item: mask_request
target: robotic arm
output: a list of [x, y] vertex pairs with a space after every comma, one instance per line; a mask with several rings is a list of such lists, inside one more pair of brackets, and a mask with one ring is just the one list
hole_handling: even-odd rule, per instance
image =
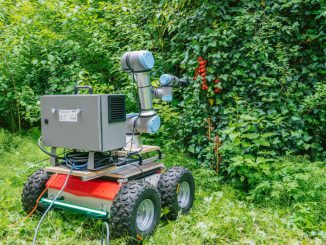
[[173, 75], [165, 74], [160, 77], [160, 86], [157, 88], [152, 88], [150, 80], [150, 72], [154, 65], [154, 58], [151, 52], [143, 50], [137, 51], [126, 52], [121, 58], [121, 68], [126, 72], [132, 75], [132, 79], [137, 83], [138, 92], [141, 108], [141, 112], [129, 114], [127, 116], [127, 142], [131, 140], [129, 138], [142, 133], [155, 133], [159, 130], [161, 122], [159, 117], [153, 107], [153, 96], [167, 102], [172, 101], [172, 87], [177, 84], [187, 85], [187, 81], [184, 79], [180, 79]]
[[160, 118], [156, 115], [156, 111], [153, 109], [152, 92], [152, 88], [150, 80], [150, 72], [154, 65], [154, 59], [152, 53], [148, 51], [132, 51], [124, 54], [121, 59], [121, 66], [124, 71], [131, 74], [137, 85], [138, 90], [138, 94], [141, 106], [141, 111], [138, 113], [127, 114], [127, 123], [128, 129], [127, 134], [144, 133], [156, 133], [160, 126]]
[[173, 75], [167, 74], [162, 74], [160, 78], [160, 87], [158, 88], [153, 88], [152, 92], [153, 92], [154, 97], [161, 99], [162, 101], [171, 102], [172, 100], [172, 87], [178, 84], [181, 84], [182, 86], [186, 86], [188, 85], [188, 81], [185, 79], [180, 79], [177, 77]]

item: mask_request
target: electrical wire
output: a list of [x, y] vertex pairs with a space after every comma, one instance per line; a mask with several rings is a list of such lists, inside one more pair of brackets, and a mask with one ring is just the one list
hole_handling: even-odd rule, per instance
[[54, 198], [51, 203], [43, 214], [39, 222], [38, 223], [37, 227], [36, 227], [33, 239], [33, 245], [36, 245], [36, 242], [37, 236], [40, 226], [42, 223], [45, 217], [50, 210], [54, 204], [54, 203], [61, 194], [65, 188], [67, 184], [73, 170], [73, 168], [71, 168], [62, 187], [55, 197]]
[[[28, 214], [21, 222], [17, 222], [9, 226], [11, 227], [15, 227], [19, 224], [25, 222], [36, 210], [38, 206], [38, 204], [40, 200], [48, 189], [49, 187], [47, 186], [41, 193], [38, 197], [33, 208]], [[50, 185], [54, 182], [55, 179], [53, 179]]]
[[51, 157], [53, 157], [59, 159], [64, 159], [63, 157], [59, 157], [59, 155], [56, 155], [49, 152], [43, 147], [42, 140], [42, 136], [40, 136], [40, 138], [38, 140], [38, 145], [39, 147], [43, 152]]
[[[36, 201], [35, 205], [31, 211], [25, 218], [23, 221], [24, 221], [28, 218], [34, 213], [38, 206], [38, 204], [40, 200], [44, 194], [48, 189], [50, 185], [54, 182], [55, 179], [53, 179], [51, 183], [48, 185], [46, 187], [39, 196]], [[57, 175], [56, 173], [55, 175]]]
[[[51, 158], [45, 158], [47, 159], [40, 160], [36, 162], [32, 163], [35, 165], [50, 159]], [[60, 154], [59, 153], [59, 155], [60, 155]]]
[[105, 220], [102, 225], [101, 238], [101, 245], [103, 245], [104, 239], [104, 229], [106, 229], [106, 245], [109, 245], [110, 233], [109, 226], [107, 222]]
[[[64, 162], [68, 167], [72, 167], [76, 170], [86, 170], [87, 168], [89, 152], [70, 152], [65, 155], [65, 162]], [[108, 167], [113, 164], [113, 159], [112, 161], [111, 153], [95, 152], [94, 157], [94, 164], [96, 168], [96, 170], [100, 170]]]
[[143, 179], [145, 179], [145, 175], [142, 169], [139, 165], [138, 163], [138, 165], [134, 163], [129, 163], [132, 165], [138, 168], [140, 171]]
[[[42, 141], [42, 136], [41, 136], [38, 141], [39, 148], [46, 154], [59, 160], [58, 163], [61, 165], [65, 165], [69, 167], [69, 168], [73, 167], [75, 171], [76, 170], [85, 170], [87, 169], [88, 157], [89, 153], [87, 152], [68, 151], [68, 152], [65, 151], [62, 153], [57, 155], [47, 151], [43, 146]], [[94, 157], [94, 163], [96, 167], [95, 171], [96, 170], [99, 170], [104, 169], [108, 167], [113, 164], [113, 161], [111, 157], [111, 153], [95, 152]], [[64, 155], [65, 156], [61, 157], [60, 157], [63, 153]]]
[[137, 151], [132, 152], [131, 150], [132, 150], [133, 141], [135, 132], [136, 125], [138, 120], [140, 116], [140, 114], [139, 112], [137, 119], [134, 121], [133, 130], [131, 141], [130, 147], [130, 151], [127, 155], [125, 161], [126, 163], [128, 159], [128, 158], [134, 155], [137, 155], [139, 157], [138, 161], [138, 165], [134, 164], [136, 163], [129, 162], [134, 166], [135, 166], [140, 170], [144, 180], [145, 177], [143, 171], [139, 165], [141, 165], [142, 161], [142, 157], [138, 154], [143, 150], [143, 147], [142, 147]]
[[[42, 137], [40, 137], [38, 141], [39, 146], [42, 151], [52, 157], [59, 159], [58, 164], [66, 166], [75, 170], [81, 170], [79, 171], [87, 170], [88, 158], [89, 152], [82, 152], [70, 151], [66, 153], [65, 150], [63, 153], [56, 155], [49, 152], [43, 147], [42, 142]], [[122, 161], [115, 163], [111, 155], [111, 153], [95, 152], [94, 157], [94, 162], [95, 166], [97, 166], [95, 170], [102, 170], [114, 165], [119, 166], [129, 163], [135, 160], [131, 160], [130, 157], [137, 154], [143, 150], [143, 148], [132, 152], [132, 141], [130, 151], [127, 155]], [[136, 123], [134, 122], [132, 139], [133, 139], [135, 132]], [[142, 160], [140, 157], [138, 162], [140, 165]], [[64, 154], [64, 157], [60, 157], [61, 154]]]

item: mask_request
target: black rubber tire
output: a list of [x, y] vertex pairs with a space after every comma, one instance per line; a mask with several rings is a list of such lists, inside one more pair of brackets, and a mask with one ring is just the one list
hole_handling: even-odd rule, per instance
[[[148, 182], [141, 180], [134, 180], [136, 181], [131, 181], [121, 187], [119, 191], [114, 200], [110, 213], [110, 229], [112, 232], [111, 234], [116, 237], [126, 235], [128, 235], [138, 240], [141, 240], [147, 236], [151, 235], [159, 223], [160, 219], [161, 207], [161, 203], [160, 199], [159, 194], [156, 188]], [[137, 214], [137, 210], [142, 200], [149, 199], [153, 202], [154, 206], [154, 216], [153, 221], [150, 227], [145, 231], [141, 231], [138, 229], [136, 220]]]
[[[22, 194], [21, 198], [22, 204], [24, 210], [27, 214], [31, 212], [34, 207], [39, 196], [43, 191], [46, 187], [46, 183], [52, 175], [41, 169], [39, 169], [30, 176], [29, 176], [27, 181], [24, 185]], [[44, 210], [40, 207], [36, 207], [38, 208], [36, 210], [41, 212]]]
[[[187, 169], [183, 167], [175, 166], [163, 172], [158, 183], [158, 188], [160, 195], [162, 207], [167, 207], [169, 211], [165, 217], [172, 220], [176, 219], [180, 211], [183, 215], [184, 214], [188, 213], [192, 206], [194, 201], [195, 195], [195, 184], [194, 179], [191, 172]], [[190, 196], [188, 204], [183, 208], [180, 207], [177, 199], [179, 184], [185, 181], [187, 181], [190, 187]]]

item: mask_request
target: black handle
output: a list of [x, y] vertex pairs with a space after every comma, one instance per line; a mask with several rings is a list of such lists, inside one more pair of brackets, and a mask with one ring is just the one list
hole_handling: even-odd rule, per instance
[[83, 89], [88, 89], [89, 90], [89, 94], [93, 94], [93, 90], [91, 86], [75, 86], [74, 89], [74, 94], [78, 94], [78, 90]]

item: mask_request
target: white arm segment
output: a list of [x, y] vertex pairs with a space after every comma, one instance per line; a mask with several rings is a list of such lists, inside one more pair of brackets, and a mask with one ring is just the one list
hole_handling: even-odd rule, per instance
[[150, 80], [150, 72], [154, 65], [154, 58], [151, 52], [143, 50], [139, 51], [126, 52], [121, 58], [121, 66], [123, 70], [131, 74], [136, 82], [137, 83], [139, 99], [140, 101], [141, 109], [140, 113], [133, 113], [127, 115], [127, 122], [128, 130], [127, 134], [144, 133], [156, 133], [160, 127], [160, 118], [156, 115], [156, 111], [153, 109], [152, 92], [152, 88]]
[[178, 84], [184, 85], [187, 85], [188, 83], [186, 79], [180, 79], [177, 77], [173, 75], [167, 74], [163, 74], [160, 78], [160, 87], [152, 90], [154, 97], [161, 99], [162, 101], [171, 102], [173, 97], [172, 92], [172, 87]]

